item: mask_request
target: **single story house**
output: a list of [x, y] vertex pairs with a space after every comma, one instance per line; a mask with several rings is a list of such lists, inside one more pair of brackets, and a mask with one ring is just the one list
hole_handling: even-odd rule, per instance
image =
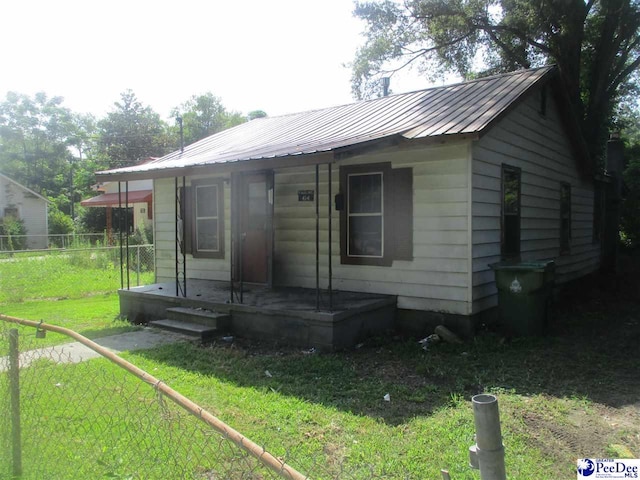
[[[543, 67], [323, 109], [275, 117], [260, 118], [216, 134], [156, 160], [137, 166], [97, 173], [102, 180], [122, 182], [153, 179], [154, 218], [157, 285], [120, 292], [122, 313], [138, 320], [162, 319], [169, 306], [197, 307], [227, 314], [224, 328], [233, 332], [328, 348], [350, 345], [364, 335], [395, 325], [418, 332], [441, 322], [461, 333], [471, 333], [483, 315], [497, 305], [497, 290], [490, 264], [508, 258], [555, 261], [557, 282], [564, 282], [597, 270], [600, 263], [599, 215], [593, 170], [572, 116], [555, 67]], [[283, 293], [296, 291], [300, 298]]]
[[[0, 221], [8, 217], [18, 219], [23, 222], [26, 232], [26, 249], [44, 249], [48, 247], [48, 208], [49, 200], [39, 194], [0, 173]], [[0, 241], [0, 250], [8, 249], [7, 239], [3, 237]]]

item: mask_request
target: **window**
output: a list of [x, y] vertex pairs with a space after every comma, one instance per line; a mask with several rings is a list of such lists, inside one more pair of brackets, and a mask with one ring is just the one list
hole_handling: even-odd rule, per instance
[[413, 201], [412, 168], [392, 169], [390, 163], [375, 164], [341, 167], [341, 196], [343, 200], [341, 211], [341, 253], [342, 263], [351, 264], [390, 266], [393, 260], [411, 260], [413, 245]]
[[546, 86], [543, 86], [540, 91], [539, 96], [540, 103], [539, 106], [539, 112], [541, 116], [546, 116], [547, 112], [547, 90]]
[[14, 219], [18, 219], [19, 217], [18, 208], [14, 207], [7, 207], [5, 208], [4, 209], [4, 217], [9, 217]]
[[195, 187], [195, 239], [196, 241], [195, 250], [199, 252], [219, 252], [219, 238], [218, 197], [218, 185], [199, 185]]
[[560, 254], [567, 254], [570, 252], [571, 232], [571, 185], [567, 183], [562, 183], [560, 189]]
[[502, 204], [501, 209], [502, 213], [501, 218], [501, 254], [504, 259], [517, 258], [520, 254], [520, 231], [521, 203], [520, 199], [521, 195], [521, 171], [519, 168], [503, 165], [502, 168]]
[[382, 258], [384, 250], [383, 173], [379, 172], [348, 174], [347, 228], [348, 246], [347, 256], [352, 257], [359, 257]]
[[187, 187], [185, 191], [181, 193], [182, 217], [185, 223], [186, 235], [184, 241], [184, 248], [186, 253], [192, 253], [195, 258], [224, 258], [224, 188], [222, 178], [194, 180], [191, 187]]

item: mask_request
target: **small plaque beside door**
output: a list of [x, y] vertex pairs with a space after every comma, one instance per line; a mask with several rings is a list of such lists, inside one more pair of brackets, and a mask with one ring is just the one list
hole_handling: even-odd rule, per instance
[[314, 201], [314, 195], [315, 191], [313, 190], [298, 190], [298, 201], [303, 202], [309, 202]]

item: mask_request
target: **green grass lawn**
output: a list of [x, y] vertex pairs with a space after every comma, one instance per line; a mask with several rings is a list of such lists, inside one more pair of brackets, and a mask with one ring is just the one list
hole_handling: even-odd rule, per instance
[[[109, 293], [73, 299], [28, 300], [23, 302], [0, 304], [0, 314], [38, 322], [40, 321], [70, 329], [90, 339], [136, 330], [140, 328], [125, 321], [119, 319], [119, 303], [117, 293]], [[45, 338], [35, 340], [35, 330], [30, 327], [18, 326], [19, 329], [24, 336], [24, 340], [30, 342], [37, 348], [75, 341], [64, 335], [48, 331]]]
[[[468, 447], [473, 444], [473, 419], [470, 397], [484, 391], [499, 397], [508, 479], [575, 479], [575, 462], [578, 457], [640, 457], [640, 414], [636, 403], [640, 395], [638, 343], [640, 339], [640, 284], [635, 275], [578, 284], [562, 293], [550, 333], [542, 338], [506, 339], [489, 330], [463, 345], [438, 344], [425, 353], [415, 339], [401, 336], [370, 339], [360, 348], [344, 352], [307, 355], [297, 348], [285, 348], [238, 338], [230, 345], [220, 339], [207, 347], [187, 342], [125, 354], [126, 358], [176, 389], [311, 478], [340, 478], [439, 479], [441, 468], [448, 468], [454, 480], [479, 479], [479, 473], [468, 468]], [[157, 398], [153, 388], [129, 377], [103, 359], [79, 365], [56, 366], [45, 362], [40, 366], [41, 375], [24, 381], [31, 436], [25, 451], [29, 472], [53, 472], [54, 478], [268, 478], [236, 456], [219, 435], [207, 434]], [[115, 296], [53, 302], [49, 305], [66, 302], [60, 321], [78, 306], [78, 323], [95, 298], [96, 323], [108, 330], [117, 310]], [[12, 306], [14, 314], [36, 319], [47, 312], [29, 313], [31, 302]], [[0, 477], [6, 470], [7, 448], [0, 448]], [[25, 473], [24, 478], [44, 478], [38, 473]], [[100, 313], [100, 299], [105, 300], [103, 317]]]
[[[77, 251], [70, 250], [66, 252], [49, 253], [38, 256], [18, 254], [0, 260], [0, 305], [9, 302], [21, 302], [25, 300], [79, 298], [100, 293], [113, 293], [121, 286], [121, 274], [116, 251], [91, 250]], [[142, 272], [140, 284], [152, 283], [155, 275], [151, 272]]]

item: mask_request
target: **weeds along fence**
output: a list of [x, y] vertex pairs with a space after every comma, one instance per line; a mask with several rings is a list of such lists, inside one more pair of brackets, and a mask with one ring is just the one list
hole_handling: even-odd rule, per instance
[[129, 258], [121, 263], [121, 254], [126, 257], [126, 250], [119, 247], [100, 247], [11, 252], [0, 252], [0, 302], [13, 302], [31, 299], [58, 298], [71, 298], [94, 294], [114, 292], [121, 287], [144, 285], [155, 282], [154, 265], [154, 245], [131, 245], [128, 250]]
[[[286, 454], [276, 457], [156, 378], [89, 340], [67, 329], [4, 316], [0, 317], [0, 478], [39, 479], [87, 479], [91, 478], [148, 479], [228, 479], [307, 478], [286, 463]], [[100, 358], [81, 362], [63, 347], [37, 348], [37, 341], [47, 330], [65, 334], [100, 353]], [[15, 323], [33, 327], [17, 329]]]
[[0, 252], [7, 251], [18, 251], [30, 249], [61, 248], [71, 248], [81, 246], [95, 246], [108, 244], [108, 236], [104, 233], [86, 233], [82, 234], [71, 233], [67, 234], [27, 235], [0, 235]]

